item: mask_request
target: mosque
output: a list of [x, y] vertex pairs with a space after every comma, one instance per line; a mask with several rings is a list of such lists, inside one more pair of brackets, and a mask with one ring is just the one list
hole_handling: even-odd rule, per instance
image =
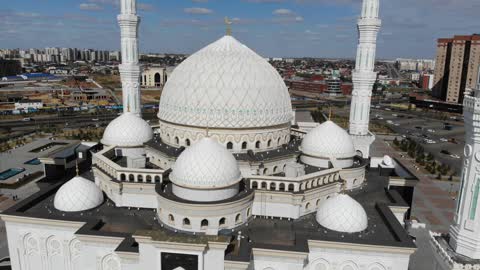
[[[122, 80], [124, 112], [109, 124], [98, 147], [90, 151], [91, 163], [73, 178], [55, 182], [0, 215], [6, 226], [12, 270], [56, 270], [65, 269], [132, 270], [136, 269], [189, 270], [408, 270], [410, 256], [417, 248], [404, 228], [405, 220], [409, 219], [413, 190], [417, 180], [398, 162], [388, 157], [370, 157], [370, 148], [375, 136], [368, 131], [371, 90], [377, 75], [373, 70], [375, 60], [376, 38], [381, 23], [378, 17], [379, 0], [364, 0], [358, 26], [360, 36], [356, 66], [353, 77], [354, 87], [349, 131], [344, 130], [329, 120], [307, 132], [296, 126], [289, 93], [281, 77], [269, 63], [231, 35], [229, 30], [226, 35], [190, 56], [173, 71], [163, 89], [158, 114], [159, 124], [153, 128], [141, 118], [140, 89], [141, 68], [138, 59], [138, 18], [135, 0], [121, 0], [121, 13], [118, 17], [122, 38], [122, 63], [119, 68]], [[85, 165], [88, 154], [76, 158]]]

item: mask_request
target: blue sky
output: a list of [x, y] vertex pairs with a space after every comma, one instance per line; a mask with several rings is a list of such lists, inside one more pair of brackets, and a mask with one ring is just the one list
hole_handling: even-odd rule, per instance
[[[272, 57], [341, 57], [350, 58], [354, 56], [357, 41], [356, 18], [360, 11], [361, 0], [139, 0], [141, 20], [141, 52], [184, 53], [192, 53], [225, 34], [223, 19], [226, 15], [234, 20], [233, 31], [235, 37], [262, 55]], [[116, 21], [118, 10], [118, 0], [23, 0], [9, 1], [3, 0], [0, 9], [0, 48], [23, 48], [51, 46], [108, 49], [119, 49], [119, 31]], [[457, 34], [470, 34], [480, 32], [480, 0], [380, 0], [383, 25], [378, 39], [378, 58], [410, 57], [423, 58], [431, 58], [435, 56], [436, 39]]]

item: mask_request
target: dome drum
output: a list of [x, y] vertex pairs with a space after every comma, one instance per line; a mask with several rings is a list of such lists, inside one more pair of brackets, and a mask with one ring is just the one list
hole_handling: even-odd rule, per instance
[[192, 200], [193, 197], [196, 202], [210, 202], [221, 201], [233, 197], [239, 193], [239, 184], [237, 184], [227, 187], [216, 189], [195, 189], [183, 187], [173, 184], [172, 189], [173, 194], [182, 199], [187, 200]]
[[[304, 154], [302, 154], [300, 158], [301, 162], [305, 164], [322, 168], [331, 168], [333, 165], [331, 161], [331, 159], [311, 156]], [[335, 164], [341, 168], [348, 168], [352, 167], [354, 163], [354, 159], [352, 158], [345, 158], [343, 159], [336, 159]]]
[[227, 230], [233, 229], [246, 223], [252, 215], [254, 192], [242, 193], [231, 199], [217, 202], [194, 202], [176, 200], [171, 194], [167, 186], [167, 191], [158, 193], [158, 204], [160, 208], [156, 212], [161, 223], [170, 228], [182, 231], [201, 233], [212, 235], [217, 235], [220, 230]]
[[[249, 150], [256, 152], [267, 151], [279, 148], [284, 144], [290, 143], [290, 124], [284, 124], [278, 126], [255, 129], [227, 129], [209, 128], [208, 131], [210, 137], [214, 139], [230, 151], [234, 153], [245, 153]], [[160, 126], [159, 130], [161, 141], [174, 147], [187, 147], [194, 144], [201, 139], [205, 137], [206, 133], [206, 127], [199, 127], [183, 126], [170, 123], [160, 120]]]

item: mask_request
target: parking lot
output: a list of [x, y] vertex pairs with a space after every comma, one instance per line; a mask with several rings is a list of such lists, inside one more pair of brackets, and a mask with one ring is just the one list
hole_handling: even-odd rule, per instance
[[[443, 121], [409, 113], [374, 109], [371, 115], [372, 121], [387, 125], [394, 131], [399, 134], [398, 140], [405, 138], [410, 138], [423, 146], [426, 152], [430, 153], [440, 162], [448, 165], [455, 170], [457, 175], [461, 172], [457, 171], [461, 166], [461, 159], [463, 155], [463, 150], [465, 142], [465, 131], [462, 119], [455, 120], [451, 119]], [[448, 131], [445, 127], [445, 124], [449, 125]]]

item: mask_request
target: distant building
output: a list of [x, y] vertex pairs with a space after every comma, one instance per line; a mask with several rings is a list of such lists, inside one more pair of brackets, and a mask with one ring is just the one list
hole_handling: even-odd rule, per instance
[[422, 89], [427, 89], [431, 90], [433, 88], [434, 82], [434, 75], [432, 74], [426, 74], [426, 73], [420, 75], [419, 83]]
[[396, 61], [397, 68], [402, 71], [418, 71], [433, 70], [435, 67], [435, 61], [430, 59], [407, 59], [397, 58]]
[[435, 76], [435, 80], [433, 90], [433, 96], [443, 101], [454, 103], [462, 104], [465, 90], [472, 89], [476, 86], [478, 80], [476, 74], [480, 65], [480, 34], [476, 34], [469, 36], [456, 36], [450, 39], [438, 39], [437, 50]]
[[331, 96], [337, 96], [342, 94], [341, 87], [341, 82], [340, 80], [336, 78], [334, 78], [326, 80], [327, 85], [327, 89], [326, 93], [327, 93]]
[[39, 109], [43, 108], [43, 102], [40, 100], [20, 100], [15, 103], [15, 110], [24, 111], [30, 110], [33, 109]]
[[151, 67], [146, 69], [142, 72], [141, 81], [141, 86], [144, 87], [163, 87], [167, 81], [174, 68], [172, 67]]
[[21, 64], [19, 61], [13, 60], [0, 60], [0, 77], [11, 76], [16, 75], [22, 73], [22, 69]]

